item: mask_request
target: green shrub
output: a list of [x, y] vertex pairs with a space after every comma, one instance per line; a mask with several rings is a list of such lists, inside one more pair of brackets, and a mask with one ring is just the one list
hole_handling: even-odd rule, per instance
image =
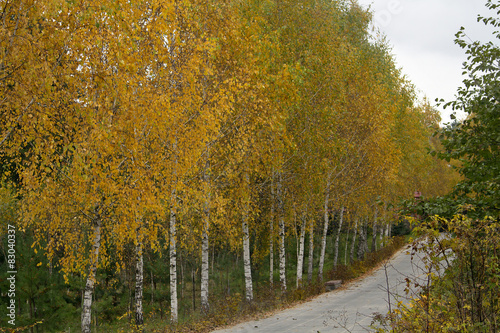
[[[428, 272], [429, 284], [421, 285], [417, 281], [407, 280], [408, 288], [417, 287], [421, 289], [421, 294], [406, 305], [401, 305], [388, 316], [388, 325], [393, 332], [498, 332], [500, 328], [500, 267], [499, 263], [500, 245], [500, 222], [491, 218], [480, 220], [474, 220], [465, 216], [458, 215], [448, 221], [437, 217], [415, 229], [415, 233], [426, 240], [415, 243], [415, 251], [425, 255], [424, 260]], [[448, 229], [450, 233], [440, 234], [438, 230], [443, 223]]]

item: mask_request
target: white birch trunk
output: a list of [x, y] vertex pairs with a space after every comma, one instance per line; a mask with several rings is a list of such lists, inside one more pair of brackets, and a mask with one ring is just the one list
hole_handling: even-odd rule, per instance
[[202, 233], [202, 242], [201, 246], [202, 250], [202, 256], [201, 261], [202, 259], [201, 272], [201, 308], [204, 313], [207, 313], [209, 309], [209, 299], [208, 301], [209, 293], [209, 250], [208, 221], [204, 222]]
[[143, 264], [143, 255], [142, 242], [141, 237], [138, 229], [138, 242], [136, 246], [136, 275], [135, 298], [135, 323], [138, 330], [142, 332], [143, 330], [144, 319], [143, 316], [143, 283], [144, 279]]
[[280, 221], [279, 225], [280, 229], [279, 234], [280, 238], [279, 257], [279, 271], [281, 288], [283, 292], [285, 292], [287, 288], [286, 283], [286, 261], [285, 238], [285, 224], [284, 217], [280, 215]]
[[338, 261], [339, 245], [340, 236], [343, 222], [344, 208], [343, 206], [341, 207], [339, 225], [335, 241], [334, 254], [334, 268], [338, 267], [337, 266]]
[[275, 204], [274, 183], [274, 174], [272, 175], [271, 186], [271, 209], [270, 230], [270, 263], [270, 285], [273, 286], [274, 278], [274, 226]]
[[350, 228], [349, 229], [348, 227], [347, 232], [345, 240], [344, 258], [344, 265], [347, 265], [347, 261], [348, 247], [348, 242], [349, 238]]
[[207, 173], [207, 168], [205, 168], [204, 176], [203, 177], [206, 188], [207, 196], [204, 204], [203, 215], [202, 238], [201, 251], [202, 249], [201, 260], [201, 309], [203, 313], [208, 313], [209, 307], [209, 299], [208, 301], [209, 293], [209, 234], [210, 212], [209, 208], [211, 198], [210, 193], [209, 183], [210, 181], [209, 176]]
[[171, 195], [172, 199], [172, 204], [170, 214], [170, 230], [169, 234], [170, 248], [169, 254], [170, 264], [170, 285], [171, 307], [171, 321], [176, 324], [178, 320], [178, 310], [177, 287], [177, 273], [176, 250], [176, 208], [177, 204], [176, 191], [174, 188]]
[[250, 190], [249, 188], [250, 184], [250, 180], [247, 172], [244, 177], [244, 184], [246, 193], [243, 198], [243, 205], [242, 226], [243, 240], [242, 238], [243, 248], [243, 259], [246, 296], [246, 300], [250, 303], [253, 299], [253, 285], [251, 267], [250, 244], [249, 229], [248, 225], [250, 205]]
[[279, 175], [279, 180], [277, 189], [277, 193], [279, 208], [279, 240], [280, 238], [279, 247], [279, 271], [281, 288], [282, 292], [286, 292], [287, 287], [286, 284], [286, 260], [285, 237], [285, 229], [284, 210], [284, 206], [282, 188], [282, 176], [281, 171]]
[[368, 229], [369, 219], [368, 216], [365, 220], [364, 229], [364, 252], [365, 254], [369, 252], [368, 239]]
[[363, 260], [364, 256], [364, 229], [363, 225], [361, 225], [361, 229], [359, 233], [359, 239], [357, 251], [357, 259], [359, 260]]
[[327, 189], [324, 204], [324, 222], [323, 233], [322, 237], [321, 250], [318, 275], [320, 281], [324, 280], [323, 279], [323, 271], [325, 255], [326, 247], [326, 242], [329, 220], [328, 212], [329, 194], [329, 186], [327, 186]]
[[315, 220], [311, 219], [311, 223], [309, 240], [309, 244], [308, 265], [308, 282], [310, 283], [312, 282], [313, 272], [314, 249], [314, 221]]
[[97, 224], [95, 229], [95, 233], [90, 262], [89, 274], [87, 278], [86, 285], [84, 291], [81, 320], [81, 325], [82, 333], [91, 333], [91, 310], [93, 295], [94, 287], [96, 278], [96, 274], [100, 247], [101, 243], [101, 220], [98, 218], [96, 221]]
[[381, 247], [385, 247], [385, 239], [386, 227], [385, 220], [380, 227], [381, 229], [379, 231], [379, 239], [381, 246]]
[[249, 235], [248, 220], [248, 203], [245, 203], [245, 207], [244, 212], [242, 219], [243, 243], [243, 251], [244, 273], [245, 278], [246, 300], [250, 303], [253, 299], [253, 290], [251, 268], [250, 245]]
[[[177, 203], [177, 169], [178, 165], [177, 152], [177, 137], [176, 135], [172, 146], [172, 150], [174, 153], [174, 158], [173, 179], [176, 180], [172, 183], [171, 198], [169, 236], [169, 266], [170, 289], [171, 323], [178, 323], [178, 307], [177, 284], [177, 264], [176, 241], [176, 225]], [[179, 46], [177, 46], [175, 32], [173, 32], [169, 38], [173, 43], [169, 49], [170, 57], [172, 61], [172, 67], [170, 80], [173, 93], [174, 102], [177, 98], [181, 74], [177, 71], [178, 53], [180, 53]], [[175, 2], [175, 13], [178, 14], [178, 4]]]
[[357, 254], [358, 260], [363, 260], [366, 252], [367, 246], [367, 223], [368, 219], [366, 218], [364, 223], [361, 225], [361, 229], [359, 235], [360, 236], [358, 246], [358, 252]]
[[[203, 171], [203, 177], [202, 182], [205, 187], [205, 199], [203, 211], [202, 231], [201, 258], [201, 283], [200, 287], [201, 291], [200, 300], [202, 313], [208, 314], [209, 308], [209, 242], [210, 220], [211, 189], [210, 166], [210, 144], [207, 145], [205, 164]], [[207, 90], [209, 85], [207, 75], [203, 75], [203, 99], [204, 103], [208, 102]], [[206, 64], [208, 65], [208, 56], [205, 50], [204, 55]], [[204, 20], [204, 29], [206, 32], [206, 20]], [[213, 270], [213, 260], [212, 262], [212, 272]]]
[[380, 240], [383, 247], [387, 246], [386, 245], [386, 235], [388, 226], [387, 219], [387, 202], [384, 202], [384, 207], [383, 224], [383, 228], [380, 233]]
[[355, 221], [354, 232], [353, 237], [351, 242], [350, 257], [350, 262], [353, 262], [354, 260], [354, 255], [355, 247], [357, 232], [358, 224], [358, 220]]
[[373, 223], [372, 239], [372, 243], [371, 250], [373, 252], [377, 251], [377, 234], [378, 228], [377, 224], [378, 214], [378, 209], [379, 208], [375, 207], [375, 211]]
[[305, 239], [306, 223], [307, 220], [305, 215], [304, 214], [303, 219], [301, 226], [299, 245], [299, 248], [297, 262], [297, 274], [296, 287], [299, 288], [302, 284], [303, 265], [304, 259], [304, 243]]
[[274, 251], [273, 247], [274, 239], [274, 225], [273, 220], [271, 220], [270, 231], [270, 285], [273, 286], [274, 276]]

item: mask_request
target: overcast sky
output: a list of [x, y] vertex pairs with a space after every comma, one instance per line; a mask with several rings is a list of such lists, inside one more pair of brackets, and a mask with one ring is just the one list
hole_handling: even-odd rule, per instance
[[[486, 0], [357, 0], [364, 8], [370, 5], [374, 15], [374, 24], [382, 33], [386, 35], [398, 65], [420, 92], [420, 96], [426, 96], [434, 106], [436, 97], [448, 101], [454, 100], [455, 93], [462, 82], [462, 64], [466, 59], [464, 51], [454, 43], [455, 35], [461, 26], [465, 26], [468, 37], [472, 40], [478, 40], [485, 41], [492, 40], [492, 29], [477, 21], [477, 15], [493, 16], [493, 11], [488, 10], [485, 6]], [[443, 123], [449, 122], [450, 109], [437, 108], [441, 111]]]

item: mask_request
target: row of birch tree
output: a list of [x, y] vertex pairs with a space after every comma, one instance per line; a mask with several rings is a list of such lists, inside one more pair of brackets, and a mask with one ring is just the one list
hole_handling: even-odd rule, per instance
[[[135, 324], [143, 326], [144, 252], [169, 249], [163, 264], [169, 267], [171, 321], [178, 321], [178, 249], [188, 249], [201, 257], [201, 305], [204, 312], [210, 311], [209, 253], [224, 247], [243, 254], [246, 299], [250, 303], [254, 297], [252, 262], [269, 258], [270, 284], [274, 282], [275, 261], [283, 293], [293, 284], [301, 287], [305, 263], [306, 235], [320, 231], [321, 244], [314, 244], [314, 237], [309, 237], [309, 281], [312, 277], [312, 247], [321, 246], [317, 278], [322, 279], [327, 235], [334, 214], [338, 214], [338, 235], [344, 223], [367, 244], [367, 225], [373, 230], [372, 248], [377, 248], [377, 237], [388, 237], [393, 217], [388, 205], [418, 189], [430, 196], [447, 190], [451, 179], [449, 166], [428, 156], [425, 150], [436, 145], [431, 136], [440, 119], [428, 103], [417, 102], [415, 91], [396, 66], [386, 43], [370, 31], [371, 14], [350, 0], [226, 0], [76, 0], [0, 0], [0, 125], [3, 187], [13, 187], [20, 202], [19, 229], [34, 231], [36, 248], [46, 253], [50, 268], [59, 269], [66, 276], [85, 276], [81, 320], [82, 332], [91, 332], [91, 305], [101, 267], [121, 271], [130, 260], [125, 251], [133, 245], [135, 272]], [[295, 237], [298, 241], [296, 282], [287, 281], [286, 240]], [[335, 267], [338, 260], [339, 236], [335, 241]]]

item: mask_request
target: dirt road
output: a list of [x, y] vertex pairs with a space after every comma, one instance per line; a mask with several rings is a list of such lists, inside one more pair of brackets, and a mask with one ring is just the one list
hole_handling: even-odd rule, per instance
[[292, 332], [300, 333], [365, 332], [373, 331], [370, 326], [376, 313], [385, 314], [389, 311], [389, 299], [392, 308], [399, 301], [404, 301], [406, 297], [404, 291], [406, 286], [405, 277], [425, 279], [420, 258], [415, 258], [412, 262], [409, 248], [397, 252], [386, 264], [375, 271], [370, 275], [350, 284], [341, 289], [323, 294], [308, 302], [275, 314], [265, 319], [247, 322], [226, 329], [213, 331], [219, 333], [238, 333], [242, 332], [261, 333]]

